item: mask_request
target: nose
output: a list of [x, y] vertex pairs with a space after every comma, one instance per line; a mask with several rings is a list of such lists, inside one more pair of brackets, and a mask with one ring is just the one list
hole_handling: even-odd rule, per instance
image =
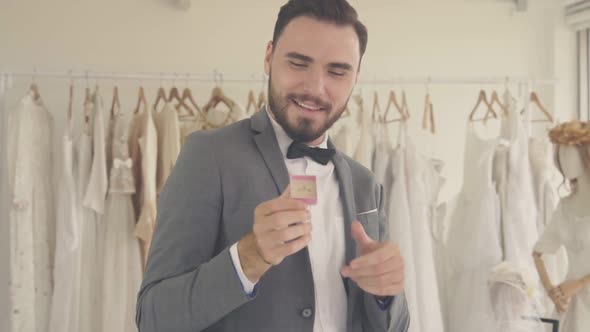
[[319, 97], [324, 96], [325, 92], [325, 80], [323, 71], [318, 69], [314, 69], [308, 71], [304, 81], [303, 88], [304, 92]]

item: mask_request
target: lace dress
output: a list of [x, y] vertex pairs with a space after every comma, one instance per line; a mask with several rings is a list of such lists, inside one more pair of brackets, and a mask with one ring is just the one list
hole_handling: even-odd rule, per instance
[[109, 146], [112, 152], [113, 160], [109, 181], [109, 190], [104, 218], [105, 230], [105, 243], [102, 297], [103, 307], [103, 315], [102, 324], [104, 332], [117, 331], [124, 332], [137, 331], [134, 321], [136, 298], [141, 281], [141, 258], [138, 239], [134, 236], [135, 218], [131, 197], [135, 190], [133, 175], [131, 170], [133, 162], [129, 155], [128, 137], [129, 123], [129, 117], [117, 112], [112, 120], [112, 142]]

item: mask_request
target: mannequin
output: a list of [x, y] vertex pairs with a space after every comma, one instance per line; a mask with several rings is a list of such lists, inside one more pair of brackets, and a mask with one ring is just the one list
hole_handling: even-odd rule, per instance
[[[559, 125], [548, 133], [555, 147], [555, 159], [556, 165], [564, 178], [564, 183], [568, 183], [571, 189], [571, 194], [561, 199], [550, 223], [535, 246], [533, 255], [536, 267], [543, 286], [554, 303], [558, 313], [562, 315], [562, 332], [573, 332], [590, 331], [590, 176], [590, 124], [577, 121], [573, 121]], [[565, 247], [568, 256], [569, 266], [566, 279], [556, 286], [550, 280], [541, 255], [553, 253], [561, 246]]]

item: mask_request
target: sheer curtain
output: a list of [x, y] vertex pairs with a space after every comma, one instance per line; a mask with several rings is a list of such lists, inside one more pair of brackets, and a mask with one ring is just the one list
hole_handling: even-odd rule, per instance
[[6, 134], [7, 110], [5, 106], [5, 96], [10, 84], [10, 79], [7, 75], [0, 73], [0, 331], [9, 331], [10, 310], [9, 289], [8, 285], [10, 272], [9, 251], [9, 236], [8, 209], [9, 203], [7, 171], [7, 162], [6, 158], [7, 150], [5, 145], [6, 139]]
[[567, 0], [565, 3], [565, 20], [571, 27], [577, 31], [577, 41], [578, 85], [578, 107], [580, 119], [586, 121], [590, 118], [590, 28], [590, 0]]

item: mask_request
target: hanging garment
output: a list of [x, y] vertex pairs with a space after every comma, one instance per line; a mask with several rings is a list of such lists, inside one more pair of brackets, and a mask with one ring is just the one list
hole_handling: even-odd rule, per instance
[[[392, 161], [391, 155], [393, 154], [394, 150], [392, 143], [387, 131], [387, 125], [383, 123], [379, 123], [377, 127], [378, 135], [376, 135], [374, 160], [373, 161], [373, 172], [378, 183], [382, 184], [385, 197], [388, 201], [391, 197], [391, 193], [393, 182], [393, 173], [391, 161]], [[388, 210], [388, 206], [386, 206], [386, 215], [390, 216], [390, 211]]]
[[[561, 200], [552, 218], [551, 222], [545, 229], [539, 240], [535, 246], [535, 251], [545, 254], [551, 254], [556, 253], [559, 248], [563, 246], [567, 252], [568, 260], [568, 271], [565, 280], [575, 280], [590, 275], [590, 234], [590, 216], [575, 216], [567, 207], [568, 199], [566, 198]], [[572, 298], [566, 311], [561, 320], [560, 332], [571, 332], [590, 331], [590, 287], [586, 286], [576, 295]], [[561, 282], [561, 280], [551, 280], [556, 284]]]
[[133, 197], [135, 214], [138, 218], [135, 230], [135, 234], [142, 242], [142, 254], [144, 267], [147, 259], [149, 248], [155, 227], [156, 217], [156, 179], [157, 165], [158, 143], [157, 132], [153, 121], [152, 114], [144, 104], [143, 111], [134, 115], [131, 124], [129, 140], [130, 152], [132, 163], [132, 167], [136, 192]]
[[354, 135], [355, 124], [352, 115], [348, 117], [343, 119], [338, 120], [339, 124], [339, 128], [335, 130], [335, 134], [331, 136], [332, 141], [338, 150], [351, 157], [355, 150], [354, 139], [353, 133]]
[[206, 127], [206, 119], [199, 114], [195, 115], [187, 115], [189, 116], [184, 115], [179, 117], [179, 123], [180, 137], [181, 141], [180, 144], [182, 148], [187, 137], [192, 133], [196, 131], [204, 130]]
[[491, 269], [501, 261], [502, 255], [499, 236], [499, 200], [491, 181], [492, 161], [498, 140], [482, 140], [474, 131], [473, 124], [468, 124], [467, 129], [464, 162], [464, 175], [462, 188], [459, 194], [449, 206], [454, 206], [449, 212], [449, 231], [446, 250], [450, 272], [449, 277], [444, 284], [452, 293], [448, 296], [447, 311], [448, 331], [459, 332], [484, 332], [493, 331], [494, 324], [488, 286], [488, 279]]
[[412, 245], [414, 259], [415, 281], [418, 315], [420, 322], [421, 331], [438, 332], [444, 331], [436, 272], [433, 254], [433, 241], [429, 213], [432, 207], [433, 193], [437, 191], [439, 185], [436, 171], [431, 161], [419, 155], [411, 139], [406, 137], [405, 164], [407, 190], [411, 224]]
[[117, 111], [112, 120], [113, 134], [111, 143], [108, 147], [113, 157], [113, 165], [110, 171], [109, 184], [109, 192], [107, 198], [105, 215], [103, 221], [105, 225], [104, 263], [102, 295], [102, 331], [107, 332], [116, 331], [125, 332], [138, 331], [134, 320], [136, 299], [142, 276], [141, 257], [139, 243], [134, 234], [135, 224], [135, 218], [131, 196], [135, 191], [132, 169], [132, 160], [129, 156], [128, 136], [129, 126], [129, 117]]
[[[11, 271], [10, 270], [10, 247], [11, 243], [10, 239], [9, 218], [10, 197], [8, 185], [8, 174], [6, 164], [2, 160], [0, 170], [0, 220], [5, 221], [0, 223], [0, 266], [6, 267], [0, 270], [0, 316], [6, 319], [0, 319], [0, 331], [11, 331], [10, 297], [9, 284]], [[0, 73], [0, 159], [7, 160], [7, 134], [8, 129], [7, 122], [8, 119], [6, 105], [6, 93], [9, 88], [9, 78], [6, 74]]]
[[72, 136], [72, 120], [68, 119], [62, 142], [62, 165], [60, 174], [56, 228], [56, 248], [53, 274], [54, 286], [51, 308], [51, 312], [49, 328], [49, 332], [79, 332], [79, 327], [80, 273], [79, 259], [80, 251], [80, 224], [81, 202], [78, 198], [77, 187], [78, 180], [75, 171], [78, 166], [76, 157], [74, 153], [74, 144]]
[[52, 281], [54, 237], [54, 213], [52, 157], [53, 119], [40, 99], [35, 100], [31, 93], [21, 100], [18, 108], [11, 113], [7, 126], [8, 166], [8, 181], [12, 204], [9, 212], [10, 246], [10, 286], [11, 312], [11, 331], [28, 331], [45, 332], [48, 328], [52, 290]]
[[355, 96], [356, 100], [359, 105], [359, 111], [357, 119], [360, 130], [360, 137], [354, 153], [353, 158], [367, 168], [371, 170], [373, 159], [373, 153], [374, 149], [372, 137], [371, 132], [372, 120], [370, 116], [370, 113], [365, 110], [359, 97]]
[[531, 257], [533, 247], [538, 237], [536, 208], [529, 157], [529, 138], [528, 131], [518, 113], [513, 108], [509, 108], [505, 127], [508, 132], [507, 137], [510, 143], [508, 150], [506, 167], [503, 169], [507, 172], [505, 176], [506, 182], [505, 193], [503, 194], [501, 223], [504, 260], [510, 261], [520, 268], [531, 277], [536, 275], [534, 262]]
[[165, 103], [161, 111], [154, 111], [153, 118], [157, 132], [158, 146], [156, 184], [157, 182], [157, 193], [160, 193], [175, 163], [180, 151], [180, 129], [177, 111], [169, 103]]
[[393, 183], [389, 200], [389, 205], [390, 241], [399, 245], [401, 254], [404, 258], [405, 280], [405, 285], [404, 292], [407, 300], [409, 313], [412, 318], [412, 322], [409, 327], [409, 332], [421, 332], [421, 320], [419, 314], [418, 302], [416, 288], [416, 274], [414, 265], [415, 261], [412, 244], [412, 235], [410, 209], [408, 198], [408, 190], [406, 182], [405, 155], [405, 126], [401, 126], [398, 141], [398, 146], [391, 155], [391, 169], [393, 176]]
[[229, 109], [224, 110], [217, 108], [212, 107], [212, 108], [202, 110], [206, 113], [206, 130], [218, 129], [246, 118], [246, 113], [240, 105], [234, 102]]
[[80, 225], [80, 313], [80, 331], [91, 332], [100, 332], [102, 320], [102, 279], [104, 244], [104, 228], [103, 217], [105, 196], [108, 183], [106, 164], [105, 113], [102, 98], [97, 89], [92, 95], [90, 99], [85, 102], [84, 108], [86, 120], [79, 144], [79, 168], [80, 189], [78, 193], [82, 193], [83, 203]]

